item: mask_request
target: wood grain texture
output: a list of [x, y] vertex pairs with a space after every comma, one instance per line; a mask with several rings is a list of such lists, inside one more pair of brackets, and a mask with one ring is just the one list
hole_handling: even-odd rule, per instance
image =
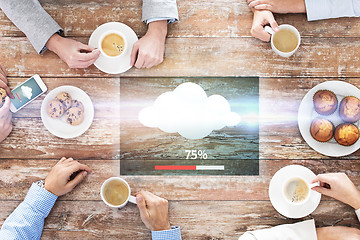
[[[243, 1], [233, 0], [223, 1], [213, 0], [209, 1], [205, 0], [178, 0], [177, 3], [179, 11], [180, 22], [169, 26], [169, 31], [168, 35], [170, 38], [193, 37], [237, 37], [250, 36], [250, 30], [252, 23], [252, 13], [245, 0]], [[85, 1], [81, 0], [73, 1], [55, 1], [41, 0], [46, 11], [64, 28], [66, 36], [82, 36], [89, 37], [96, 28], [103, 23], [115, 21], [122, 22], [130, 26], [139, 36], [143, 36], [146, 31], [146, 25], [141, 22], [142, 4], [142, 0], [137, 0]], [[290, 24], [298, 28], [302, 36], [307, 37], [360, 37], [360, 25], [357, 18], [343, 18], [312, 22], [307, 22], [306, 14], [277, 14], [275, 17], [279, 24]], [[0, 36], [24, 36], [10, 21], [3, 12], [0, 12]]]
[[[306, 166], [316, 174], [331, 172], [344, 172], [353, 180], [356, 185], [360, 185], [360, 167], [359, 160], [260, 160], [259, 176], [121, 176], [128, 181], [133, 193], [143, 190], [150, 191], [169, 200], [180, 201], [192, 200], [193, 201], [224, 201], [247, 200], [252, 201], [265, 200], [269, 200], [268, 191], [268, 186], [273, 175], [280, 169], [288, 165], [295, 164]], [[0, 176], [0, 200], [22, 200], [33, 182], [45, 177], [52, 167], [59, 160], [44, 160], [36, 159], [20, 160], [15, 158], [0, 161], [0, 168], [3, 172]], [[110, 177], [120, 175], [120, 160], [89, 160], [89, 158], [78, 160], [82, 163], [89, 165], [94, 171], [87, 176], [86, 180], [81, 184], [72, 192], [60, 198], [62, 199], [75, 201], [92, 200], [100, 200], [99, 190], [103, 181]], [[324, 200], [330, 200], [326, 196]], [[69, 154], [68, 157], [73, 156]]]
[[[300, 221], [287, 219], [277, 213], [268, 201], [263, 202], [253, 201], [183, 201], [179, 202], [175, 201], [169, 203], [170, 215], [170, 221], [172, 225], [181, 226], [183, 240], [227, 239], [237, 239], [246, 231], [267, 228], [281, 224], [292, 223]], [[130, 204], [120, 210], [108, 208], [102, 201], [81, 201], [77, 202], [69, 201], [58, 201], [55, 205], [52, 211], [46, 220], [42, 239], [77, 239], [81, 237], [85, 239], [98, 239], [102, 238], [111, 239], [150, 239], [150, 231], [145, 227], [141, 221], [137, 207]], [[317, 226], [344, 226], [359, 227], [354, 211], [349, 207], [335, 201], [327, 201], [321, 203], [317, 210], [311, 215], [315, 220]], [[0, 201], [0, 225], [5, 219], [19, 203], [18, 201]]]
[[[360, 38], [304, 38], [298, 51], [291, 58], [283, 58], [275, 54], [268, 43], [264, 43], [252, 38], [228, 38], [219, 37], [214, 42], [213, 38], [173, 38], [167, 39], [164, 62], [158, 66], [150, 69], [132, 69], [120, 76], [125, 77], [166, 77], [177, 76], [181, 77], [188, 76], [216, 76], [220, 77], [243, 76], [279, 77], [359, 77], [360, 68], [359, 59], [360, 51], [358, 47], [360, 43]], [[8, 71], [10, 76], [30, 76], [37, 73], [44, 77], [111, 77], [92, 66], [87, 69], [70, 69], [53, 53], [47, 52], [40, 56], [33, 50], [29, 42], [24, 38], [10, 38], [3, 38], [0, 44], [0, 48], [4, 50], [0, 52], [0, 59], [8, 59], [4, 64]], [[82, 42], [87, 43], [88, 38], [76, 38]]]

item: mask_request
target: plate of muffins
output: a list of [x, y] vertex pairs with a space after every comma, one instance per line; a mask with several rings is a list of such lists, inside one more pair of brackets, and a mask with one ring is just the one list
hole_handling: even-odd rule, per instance
[[345, 156], [354, 152], [360, 148], [360, 143], [359, 138], [360, 134], [359, 130], [360, 110], [360, 90], [355, 86], [349, 83], [340, 81], [328, 81], [317, 85], [309, 91], [304, 97], [300, 105], [298, 113], [298, 124], [302, 136], [309, 146], [318, 152], [325, 155], [335, 157]]
[[54, 135], [61, 138], [74, 138], [83, 134], [92, 124], [94, 116], [94, 106], [89, 96], [81, 89], [73, 86], [62, 86], [54, 89], [46, 95], [42, 103], [41, 110], [41, 117], [44, 124], [48, 131]]

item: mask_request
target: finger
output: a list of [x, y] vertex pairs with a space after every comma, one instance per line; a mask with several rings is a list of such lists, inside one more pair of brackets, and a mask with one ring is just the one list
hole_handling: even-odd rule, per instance
[[95, 48], [88, 45], [84, 44], [80, 42], [78, 42], [78, 47], [79, 49], [84, 51], [91, 52], [95, 50]]
[[264, 4], [264, 1], [258, 0], [254, 0], [250, 2], [249, 7], [253, 7]]
[[139, 69], [142, 68], [143, 68], [143, 66], [145, 62], [145, 57], [139, 53], [138, 56], [138, 57], [134, 65], [135, 67]]
[[87, 53], [78, 53], [78, 60], [81, 61], [86, 62], [90, 62], [94, 63], [98, 58], [100, 55], [100, 50], [98, 49], [95, 50]]
[[10, 89], [7, 85], [8, 84], [5, 84], [1, 79], [0, 81], [0, 87], [4, 89], [9, 97], [13, 99], [14, 99], [14, 96]]
[[3, 113], [10, 113], [10, 108], [11, 102], [9, 97], [7, 96], [5, 99], [5, 101], [3, 105], [0, 109], [0, 112]]
[[271, 37], [271, 35], [267, 32], [266, 32], [262, 26], [258, 26], [257, 28], [252, 31], [252, 34], [254, 37], [266, 42], [269, 42]]
[[324, 182], [329, 183], [330, 177], [329, 179], [329, 174], [320, 174], [318, 175], [313, 179], [311, 183], [322, 182]]
[[87, 171], [83, 171], [76, 175], [76, 176], [73, 180], [69, 181], [66, 185], [70, 188], [72, 189], [76, 187], [80, 182], [82, 182], [87, 175], [88, 173]]
[[131, 60], [130, 64], [132, 67], [135, 63], [137, 56], [137, 55], [139, 48], [138, 44], [134, 44], [133, 48], [132, 49], [131, 56]]
[[5, 74], [6, 77], [8, 74], [8, 73], [4, 66], [0, 63], [0, 67]]
[[256, 0], [247, 0], [247, 1], [249, 4], [254, 1]]
[[70, 175], [75, 172], [80, 170], [84, 170], [88, 172], [89, 172], [93, 171], [86, 165], [80, 163], [76, 161], [73, 161], [71, 164], [70, 168], [71, 172], [71, 174]]
[[325, 188], [317, 186], [315, 187], [313, 187], [312, 190], [319, 192], [319, 193], [324, 195], [332, 197], [331, 196], [332, 194], [330, 193], [332, 193], [330, 189]]
[[65, 156], [64, 158], [63, 156], [59, 161], [58, 163], [63, 162], [65, 161], [63, 160], [66, 160]]
[[262, 4], [254, 6], [254, 9], [259, 10], [267, 10], [272, 11], [272, 6], [268, 4]]
[[66, 159], [62, 162], [67, 163], [68, 163], [73, 161], [73, 158], [64, 158]]
[[269, 23], [272, 28], [275, 32], [279, 31], [279, 28], [277, 22], [276, 23], [274, 16], [273, 18], [273, 14], [269, 20]]
[[141, 218], [143, 218], [147, 219], [149, 216], [146, 205], [146, 202], [144, 196], [141, 194], [137, 194], [136, 197], [137, 206], [138, 206], [140, 212]]

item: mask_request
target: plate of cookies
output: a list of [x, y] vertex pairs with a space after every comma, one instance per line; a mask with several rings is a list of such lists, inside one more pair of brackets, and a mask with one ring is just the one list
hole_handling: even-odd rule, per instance
[[359, 134], [360, 114], [360, 90], [355, 86], [349, 83], [341, 81], [328, 81], [319, 84], [310, 90], [304, 97], [300, 105], [298, 113], [298, 124], [300, 132], [302, 136], [308, 145], [318, 152], [325, 155], [335, 157], [345, 156], [357, 151], [360, 147]]
[[47, 130], [56, 136], [62, 138], [74, 138], [83, 134], [91, 126], [94, 116], [94, 106], [89, 96], [81, 89], [73, 86], [60, 86], [48, 93], [42, 103], [41, 110], [41, 118]]

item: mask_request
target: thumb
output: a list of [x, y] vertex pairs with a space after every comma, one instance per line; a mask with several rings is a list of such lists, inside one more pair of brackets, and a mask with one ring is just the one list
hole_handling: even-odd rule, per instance
[[315, 187], [313, 187], [312, 190], [316, 191], [321, 194], [328, 196], [332, 197], [331, 196], [331, 190], [323, 187], [317, 186]]
[[147, 210], [145, 201], [144, 197], [140, 194], [137, 194], [136, 197], [137, 205], [139, 209], [141, 217], [142, 216], [147, 217]]
[[272, 17], [269, 21], [270, 25], [275, 32], [278, 32], [279, 30], [278, 24], [277, 23], [273, 16]]
[[78, 174], [77, 174], [75, 178], [67, 183], [68, 186], [72, 189], [76, 187], [79, 183], [83, 181], [83, 180], [87, 175], [87, 171], [83, 171], [81, 172]]
[[0, 108], [1, 112], [3, 111], [7, 111], [5, 112], [9, 111], [11, 103], [10, 98], [7, 96], [6, 96], [4, 105]]
[[84, 44], [80, 42], [79, 41], [79, 46], [80, 50], [84, 50], [88, 52], [93, 52], [91, 51], [95, 50], [95, 48], [88, 45]]
[[138, 44], [134, 44], [132, 49], [131, 56], [131, 60], [130, 65], [133, 66], [135, 64], [137, 53], [139, 49], [139, 48]]

